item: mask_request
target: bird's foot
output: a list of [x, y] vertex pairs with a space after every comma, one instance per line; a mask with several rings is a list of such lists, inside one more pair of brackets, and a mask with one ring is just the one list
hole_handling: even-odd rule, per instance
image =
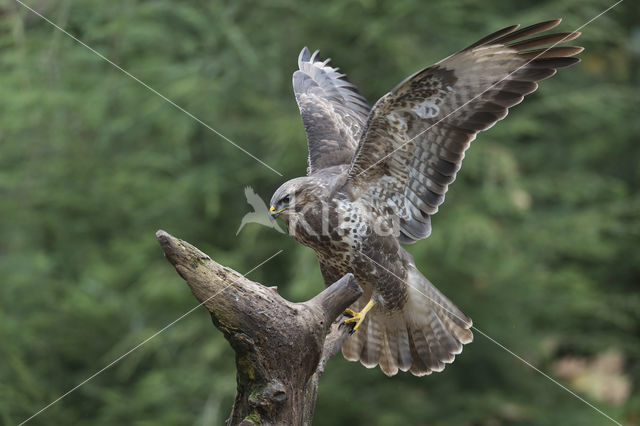
[[350, 317], [344, 320], [344, 324], [351, 328], [350, 333], [354, 333], [359, 327], [365, 319], [365, 315], [359, 312], [356, 312], [350, 309], [345, 310], [345, 315]]
[[364, 308], [359, 312], [353, 310], [348, 308], [345, 310], [344, 315], [350, 317], [344, 320], [344, 324], [352, 328], [351, 333], [355, 332], [365, 320], [367, 314], [376, 303], [370, 300]]
[[352, 318], [356, 316], [359, 313], [349, 308], [348, 308], [344, 310], [344, 315], [349, 317]]

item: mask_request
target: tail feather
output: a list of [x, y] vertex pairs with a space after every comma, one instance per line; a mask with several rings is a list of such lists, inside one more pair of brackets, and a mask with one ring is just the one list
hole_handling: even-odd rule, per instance
[[[451, 321], [447, 318], [445, 318], [444, 321], [447, 327], [461, 344], [467, 344], [473, 342], [473, 333], [468, 329], [472, 326], [471, 318], [466, 325], [462, 325]], [[462, 348], [460, 348], [461, 353]]]
[[439, 349], [439, 344], [437, 338], [430, 328], [427, 332], [422, 331], [424, 338], [427, 342], [428, 346], [428, 352], [421, 354], [423, 356], [428, 356], [431, 362], [430, 366], [431, 370], [436, 372], [440, 372], [444, 370], [445, 366], [444, 362], [442, 360], [442, 354]]
[[372, 368], [377, 366], [380, 355], [380, 351], [382, 340], [384, 337], [381, 333], [378, 322], [365, 319], [365, 323], [361, 326], [365, 327], [363, 328], [362, 333], [365, 337], [361, 352], [360, 360], [367, 367]]
[[447, 330], [438, 316], [432, 311], [430, 313], [432, 330], [438, 342], [439, 355], [441, 360], [446, 363], [452, 363], [456, 354], [461, 352], [462, 344]]
[[[408, 276], [408, 299], [403, 309], [392, 313], [381, 311], [378, 306], [371, 310], [358, 331], [348, 338], [343, 346], [343, 355], [349, 360], [355, 361], [359, 360], [369, 368], [379, 365], [383, 372], [390, 377], [400, 371], [409, 371], [415, 375], [420, 376], [444, 370], [446, 364], [454, 362], [455, 355], [461, 353], [463, 345], [472, 341], [473, 335], [471, 331], [472, 321], [411, 265]], [[353, 305], [355, 309], [361, 308], [371, 297], [370, 292]]]
[[343, 344], [342, 349], [343, 355], [347, 360], [352, 361], [357, 361], [361, 358], [360, 354], [362, 350], [363, 344], [361, 336], [361, 333], [356, 333], [348, 337]]
[[381, 347], [380, 357], [379, 362], [380, 367], [384, 374], [388, 376], [392, 376], [398, 373], [398, 368], [393, 358], [389, 344], [387, 339], [385, 338]]
[[409, 339], [406, 325], [403, 318], [395, 318], [392, 320], [388, 320], [386, 329], [387, 337], [387, 341], [389, 346], [393, 361], [400, 371], [407, 371], [411, 368], [412, 361], [411, 357]]
[[407, 328], [404, 326], [398, 329], [398, 350], [399, 356], [398, 363], [399, 369], [405, 372], [409, 370], [412, 364], [412, 360], [410, 350], [410, 342]]
[[439, 362], [431, 353], [428, 342], [423, 332], [420, 328], [414, 328], [411, 330], [412, 342], [415, 352], [412, 356], [414, 363], [411, 373], [415, 374], [414, 369], [422, 375], [429, 374], [437, 368]]
[[412, 332], [410, 335], [410, 343], [411, 355], [413, 362], [410, 371], [413, 375], [418, 376], [422, 376], [426, 375], [431, 374], [432, 370], [428, 368], [426, 364], [422, 359], [416, 346], [419, 341], [414, 336]]

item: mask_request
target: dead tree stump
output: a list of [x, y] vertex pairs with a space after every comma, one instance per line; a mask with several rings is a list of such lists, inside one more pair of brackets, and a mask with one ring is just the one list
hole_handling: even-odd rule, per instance
[[193, 294], [210, 312], [214, 324], [224, 335], [235, 352], [237, 372], [237, 392], [233, 408], [226, 425], [311, 425], [317, 395], [318, 379], [328, 359], [339, 351], [349, 332], [349, 327], [339, 327], [344, 310], [363, 293], [351, 274], [346, 275], [312, 299], [303, 303], [292, 303], [282, 298], [274, 287], [267, 287], [252, 281], [235, 271], [217, 263], [195, 247], [160, 230], [156, 235], [166, 257], [189, 286]]

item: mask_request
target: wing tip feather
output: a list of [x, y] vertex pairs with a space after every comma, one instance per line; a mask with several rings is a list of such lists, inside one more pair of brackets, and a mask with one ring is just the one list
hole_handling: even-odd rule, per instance
[[311, 56], [310, 52], [307, 46], [304, 46], [300, 52], [298, 58], [298, 63], [299, 69], [302, 69], [302, 64], [309, 61], [309, 60]]

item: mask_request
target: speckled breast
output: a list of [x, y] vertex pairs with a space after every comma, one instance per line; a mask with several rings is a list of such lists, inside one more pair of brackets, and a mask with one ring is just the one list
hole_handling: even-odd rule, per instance
[[407, 276], [406, 263], [408, 255], [401, 247], [385, 219], [377, 215], [369, 206], [356, 202], [350, 202], [337, 199], [325, 206], [319, 206], [306, 212], [304, 217], [306, 224], [299, 223], [294, 236], [300, 242], [314, 249], [323, 263], [331, 265], [335, 272], [341, 275], [351, 272], [362, 287], [372, 289], [372, 297], [386, 310], [394, 310], [402, 307], [407, 297], [405, 280]]

